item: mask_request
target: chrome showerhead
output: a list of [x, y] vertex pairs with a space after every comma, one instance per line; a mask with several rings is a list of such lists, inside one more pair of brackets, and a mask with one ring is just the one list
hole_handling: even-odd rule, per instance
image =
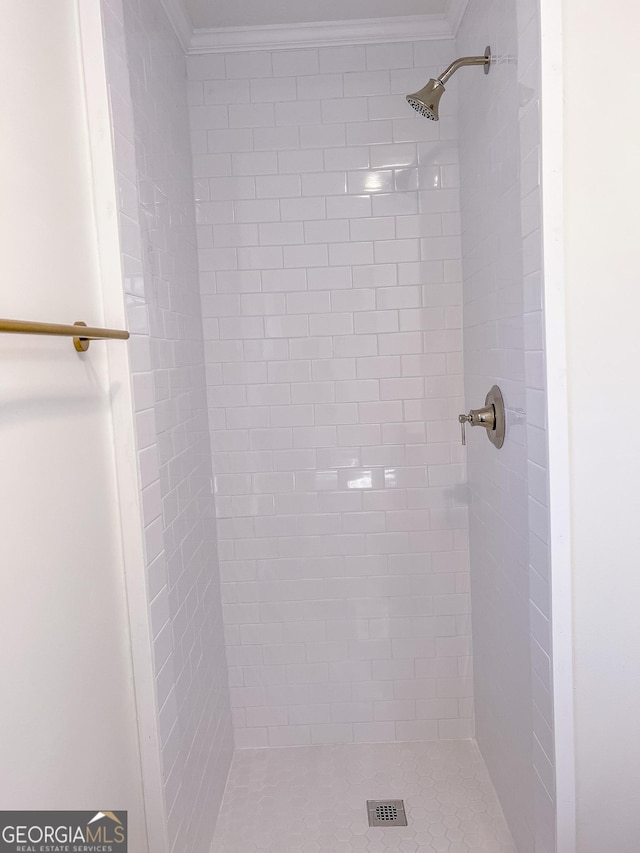
[[470, 65], [484, 65], [485, 74], [489, 73], [491, 58], [491, 49], [487, 47], [483, 56], [477, 56], [463, 57], [454, 61], [438, 78], [429, 80], [427, 84], [420, 90], [405, 97], [408, 103], [423, 116], [433, 121], [439, 121], [438, 109], [440, 100], [445, 90], [444, 84], [459, 67]]

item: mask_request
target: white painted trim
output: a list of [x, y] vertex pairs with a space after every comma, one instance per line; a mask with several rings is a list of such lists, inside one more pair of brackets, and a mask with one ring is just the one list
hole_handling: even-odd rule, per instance
[[552, 615], [554, 738], [556, 787], [556, 849], [562, 853], [576, 853], [576, 796], [575, 731], [573, 685], [573, 629], [571, 538], [570, 473], [563, 233], [564, 229], [564, 203], [563, 194], [564, 172], [563, 33], [562, 4], [555, 0], [540, 0], [541, 32], [541, 157], [544, 263], [546, 362], [549, 458], [551, 589]]
[[457, 36], [457, 34], [470, 1], [471, 0], [451, 0], [447, 12], [447, 18], [450, 30], [453, 37]]
[[[121, 537], [121, 548], [124, 568], [138, 732], [138, 741], [148, 846], [140, 853], [167, 853], [168, 847], [152, 655], [150, 619], [147, 603], [146, 576], [141, 499], [136, 462], [135, 415], [132, 397], [128, 350], [126, 344], [107, 344], [109, 380], [111, 391], [111, 430], [116, 471]], [[92, 169], [91, 175], [99, 270], [105, 325], [116, 328], [126, 328], [126, 312], [122, 282], [121, 254], [118, 221], [118, 202], [106, 73], [100, 0], [77, 0], [79, 18], [88, 134]]]
[[[302, 48], [427, 40], [452, 38], [453, 34], [449, 21], [445, 15], [422, 15], [372, 19], [254, 27], [228, 27], [209, 29], [194, 29], [188, 53], [192, 54], [234, 52]], [[466, 4], [467, 0], [454, 0], [454, 8]]]
[[182, 0], [159, 0], [174, 30], [185, 53], [189, 53], [193, 30], [191, 20]]
[[233, 52], [337, 46], [349, 44], [383, 43], [452, 38], [456, 36], [470, 0], [451, 0], [447, 13], [426, 15], [297, 24], [209, 28], [193, 28], [189, 14], [182, 0], [159, 0], [185, 52], [189, 54]]

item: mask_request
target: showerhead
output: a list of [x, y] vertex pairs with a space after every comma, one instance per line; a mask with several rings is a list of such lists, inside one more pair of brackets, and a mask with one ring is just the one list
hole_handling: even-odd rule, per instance
[[420, 90], [405, 97], [408, 103], [423, 116], [433, 121], [439, 121], [439, 114], [438, 110], [441, 97], [445, 90], [444, 84], [459, 67], [470, 65], [480, 65], [484, 66], [485, 75], [489, 73], [491, 58], [491, 51], [488, 45], [483, 56], [477, 56], [463, 57], [454, 61], [438, 78], [429, 80], [427, 84]]
[[417, 111], [423, 116], [433, 121], [438, 121], [439, 117], [438, 110], [440, 99], [445, 90], [443, 84], [437, 79], [430, 79], [426, 85], [419, 91], [406, 97], [407, 102]]

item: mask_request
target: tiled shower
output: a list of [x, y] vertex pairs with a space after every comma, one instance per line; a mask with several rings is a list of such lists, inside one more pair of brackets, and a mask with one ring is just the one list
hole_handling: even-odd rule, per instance
[[455, 418], [463, 406], [458, 162], [454, 97], [446, 104], [447, 115], [432, 129], [408, 111], [402, 93], [432, 75], [454, 45], [424, 43], [193, 57], [189, 66], [205, 347], [227, 651], [237, 745], [254, 747], [462, 737], [471, 736], [471, 707], [467, 517], [462, 450]]
[[[170, 850], [208, 851], [235, 747], [239, 761], [285, 747], [321, 748], [414, 742], [417, 755], [427, 742], [477, 739], [519, 853], [555, 851], [550, 659], [539, 173], [539, 28], [537, 0], [471, 2], [455, 38], [186, 55], [162, 6], [152, 0], [103, 0], [106, 54], [120, 200], [120, 226], [132, 353], [164, 797]], [[490, 75], [464, 68], [448, 85], [437, 124], [412, 113], [404, 98], [460, 55], [482, 52], [489, 43], [495, 59]], [[508, 440], [499, 452], [473, 429], [463, 449], [457, 415], [481, 404], [493, 383], [501, 385], [508, 408]]]

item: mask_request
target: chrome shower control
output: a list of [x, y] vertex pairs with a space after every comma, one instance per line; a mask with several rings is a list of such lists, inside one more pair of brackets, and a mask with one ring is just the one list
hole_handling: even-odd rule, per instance
[[466, 445], [465, 425], [469, 423], [471, 427], [482, 426], [487, 430], [487, 436], [493, 445], [499, 448], [503, 446], [505, 435], [505, 414], [503, 397], [499, 387], [494, 385], [486, 396], [484, 407], [477, 409], [471, 409], [468, 414], [461, 414], [457, 417], [461, 425], [462, 439], [462, 444]]
[[465, 422], [471, 422], [472, 418], [471, 414], [465, 415], [466, 414], [461, 414], [457, 417], [461, 425], [461, 435], [462, 445], [464, 446], [466, 445]]

